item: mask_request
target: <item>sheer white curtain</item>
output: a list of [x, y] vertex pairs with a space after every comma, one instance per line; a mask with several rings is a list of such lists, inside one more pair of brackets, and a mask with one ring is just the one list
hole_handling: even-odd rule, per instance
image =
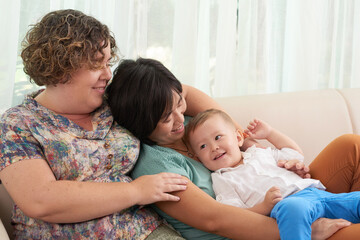
[[0, 0], [0, 46], [1, 50], [0, 63], [0, 113], [12, 106], [21, 102], [26, 93], [33, 91], [37, 88], [34, 84], [30, 84], [22, 69], [22, 62], [20, 56], [21, 43], [30, 25], [35, 23], [43, 16], [50, 11], [70, 8], [77, 9], [93, 16], [109, 26], [119, 40], [118, 42], [122, 49], [125, 57], [133, 57], [138, 50], [147, 48], [140, 40], [135, 37], [141, 35], [135, 31], [146, 29], [146, 25], [138, 21], [141, 17], [140, 6], [143, 1], [121, 0], [122, 1], [112, 0], [103, 1], [95, 0], [34, 0], [30, 1], [26, 0], [12, 0], [10, 1]]
[[0, 46], [1, 50], [0, 63], [0, 112], [13, 105], [20, 103], [25, 93], [32, 91], [37, 88], [30, 84], [22, 70], [21, 58], [19, 58], [20, 43], [29, 27], [49, 11], [58, 9], [73, 8], [94, 16], [109, 26], [116, 38], [122, 57], [127, 58], [147, 57], [160, 60], [184, 83], [197, 87], [214, 97], [302, 90], [325, 88], [360, 87], [360, 10], [360, 1], [355, 0], [189, 0], [33, 0], [0, 0]]
[[[322, 0], [295, 0], [289, 1], [277, 0], [269, 1], [261, 0], [255, 1], [239, 0], [238, 35], [238, 43], [236, 55], [236, 74], [231, 85], [235, 86], [235, 81], [240, 88], [232, 90], [231, 95], [307, 90], [326, 88], [351, 88], [360, 87], [360, 71], [358, 67], [360, 63], [360, 43], [359, 39], [360, 33], [360, 1], [354, 0], [332, 0], [328, 1]], [[227, 95], [231, 89], [224, 91], [219, 95]], [[222, 81], [220, 76], [216, 81]]]
[[[20, 3], [20, 0], [15, 0], [11, 1], [0, 1], [0, 29], [1, 33], [0, 42], [0, 54], [1, 52], [0, 61], [0, 113], [6, 109], [11, 106], [13, 93], [17, 59], [16, 58], [18, 38], [19, 38], [19, 29], [15, 26], [19, 25], [18, 11]], [[11, 22], [13, 24], [8, 24]]]

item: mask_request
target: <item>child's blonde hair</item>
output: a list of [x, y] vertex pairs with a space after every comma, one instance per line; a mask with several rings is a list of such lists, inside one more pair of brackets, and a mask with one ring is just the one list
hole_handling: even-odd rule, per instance
[[189, 140], [191, 132], [195, 131], [197, 127], [198, 127], [211, 117], [217, 115], [221, 117], [224, 121], [228, 123], [236, 129], [236, 127], [232, 119], [228, 114], [221, 110], [217, 109], [209, 109], [199, 113], [189, 121], [189, 122], [186, 126], [185, 136], [185, 141], [189, 143]]

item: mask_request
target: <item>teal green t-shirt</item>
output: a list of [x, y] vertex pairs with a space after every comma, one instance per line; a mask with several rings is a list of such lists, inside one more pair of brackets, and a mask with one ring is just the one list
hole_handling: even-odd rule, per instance
[[[150, 175], [165, 172], [170, 172], [179, 174], [185, 176], [214, 199], [215, 195], [212, 188], [211, 172], [200, 163], [190, 158], [186, 157], [172, 149], [159, 146], [151, 146], [144, 144], [142, 144], [138, 161], [132, 173], [132, 177], [135, 178], [145, 175]], [[196, 229], [171, 217], [162, 211], [153, 204], [152, 206], [158, 214], [164, 218], [169, 223], [178, 231], [180, 232], [183, 237], [187, 239], [208, 240], [214, 239], [219, 240], [227, 239], [226, 238], [199, 230]]]

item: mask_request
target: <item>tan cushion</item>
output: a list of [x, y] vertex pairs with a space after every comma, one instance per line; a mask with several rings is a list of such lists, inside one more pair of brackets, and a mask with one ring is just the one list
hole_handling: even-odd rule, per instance
[[352, 115], [358, 122], [354, 124], [349, 115], [348, 105], [340, 92], [334, 89], [327, 89], [325, 90], [319, 90], [298, 92], [271, 94], [266, 94], [246, 96], [219, 98], [215, 99], [245, 128], [250, 120], [256, 117], [262, 119], [292, 138], [300, 145], [304, 152], [305, 157], [305, 161], [308, 165], [324, 147], [333, 139], [343, 134], [349, 133], [353, 133], [353, 128], [359, 128], [359, 122], [360, 116], [359, 107], [352, 103], [360, 94], [360, 88], [349, 92], [344, 90], [352, 108]]
[[360, 134], [360, 108], [359, 110], [360, 102], [360, 93], [359, 89], [340, 89], [339, 92], [344, 98], [347, 105], [350, 117], [352, 121], [353, 130], [355, 134]]
[[0, 220], [2, 220], [2, 223], [0, 227], [0, 240], [2, 240], [2, 228], [1, 228], [3, 225], [6, 229], [9, 236], [11, 236], [13, 229], [10, 223], [11, 219], [11, 212], [13, 204], [13, 202], [12, 200], [6, 191], [3, 185], [4, 184], [0, 184]]

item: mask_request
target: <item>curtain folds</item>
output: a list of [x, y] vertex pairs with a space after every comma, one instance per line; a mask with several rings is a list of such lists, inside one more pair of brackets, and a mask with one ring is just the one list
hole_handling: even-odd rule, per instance
[[[16, 71], [17, 55], [16, 55], [18, 46], [19, 30], [18, 28], [19, 24], [20, 0], [7, 1], [9, 2], [1, 1], [0, 4], [0, 29], [1, 33], [0, 42], [0, 52], [2, 53], [0, 57], [0, 113], [4, 111], [11, 106], [13, 97], [15, 75]], [[13, 24], [9, 24], [10, 21]]]
[[37, 88], [30, 84], [22, 70], [21, 58], [19, 58], [21, 41], [30, 25], [50, 11], [58, 9], [73, 8], [94, 16], [107, 25], [115, 35], [122, 58], [131, 58], [144, 57], [157, 59], [164, 63], [175, 75], [182, 82], [196, 87], [215, 97], [318, 89], [323, 88], [360, 88], [360, 1], [352, 0], [230, 0], [111, 0], [104, 1], [94, 0], [0, 0], [0, 29], [1, 33], [0, 44], [2, 54], [0, 58], [0, 112], [21, 102], [24, 94]]

